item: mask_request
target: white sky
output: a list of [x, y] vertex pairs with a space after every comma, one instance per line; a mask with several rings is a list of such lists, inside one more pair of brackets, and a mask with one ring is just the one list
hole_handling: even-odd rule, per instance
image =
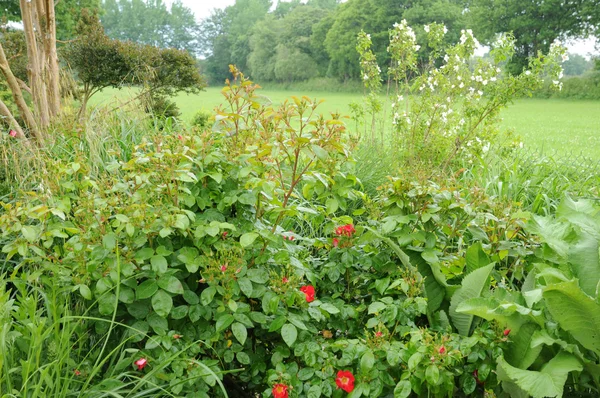
[[[208, 17], [213, 9], [218, 8], [224, 8], [235, 3], [235, 0], [182, 0], [182, 3], [193, 11], [198, 19], [202, 19]], [[587, 57], [590, 53], [598, 55], [600, 53], [594, 49], [595, 42], [592, 38], [587, 40], [578, 40], [571, 43], [567, 43], [568, 50], [572, 53], [576, 53]], [[174, 0], [165, 0], [166, 3], [170, 5]]]

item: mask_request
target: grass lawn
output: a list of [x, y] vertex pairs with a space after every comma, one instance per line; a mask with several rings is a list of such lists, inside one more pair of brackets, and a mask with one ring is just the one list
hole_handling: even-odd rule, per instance
[[[526, 146], [540, 150], [547, 154], [555, 153], [567, 156], [583, 156], [600, 161], [600, 101], [524, 99], [518, 101], [503, 112], [504, 126], [513, 130], [522, 140]], [[208, 88], [205, 92], [195, 95], [181, 94], [176, 99], [184, 120], [189, 121], [198, 110], [211, 110], [222, 102], [221, 88]], [[350, 114], [348, 105], [354, 101], [360, 101], [362, 95], [354, 93], [305, 92], [308, 97], [326, 100], [319, 108], [324, 112], [338, 111], [346, 115]], [[95, 105], [115, 102], [115, 96], [122, 98], [132, 95], [132, 91], [107, 89], [93, 97], [91, 103]], [[266, 89], [260, 91], [275, 103], [279, 103], [293, 95], [303, 95], [292, 91], [274, 91]]]

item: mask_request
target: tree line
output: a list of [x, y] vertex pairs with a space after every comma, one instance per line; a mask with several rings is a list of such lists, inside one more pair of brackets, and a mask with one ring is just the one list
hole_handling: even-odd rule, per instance
[[[336, 0], [318, 0], [279, 2], [274, 8], [271, 0], [237, 0], [235, 4], [222, 10], [217, 10], [200, 24], [202, 52], [206, 58], [202, 65], [211, 81], [219, 82], [225, 79], [228, 73], [227, 65], [233, 63], [259, 81], [291, 82], [326, 76], [341, 80], [358, 79], [360, 73], [356, 43], [356, 36], [362, 29], [371, 34], [374, 53], [383, 65], [389, 64], [386, 48], [389, 42], [388, 31], [393, 24], [404, 19], [420, 33], [424, 24], [433, 22], [444, 23], [448, 30], [446, 41], [457, 42], [461, 29], [470, 28], [485, 45], [493, 42], [499, 32], [513, 32], [517, 42], [517, 53], [508, 67], [511, 73], [520, 73], [529, 58], [535, 56], [541, 51], [545, 53], [556, 39], [599, 36], [600, 0], [547, 0], [543, 2], [532, 0], [351, 0], [341, 3]], [[421, 59], [427, 59], [428, 47], [421, 42]]]

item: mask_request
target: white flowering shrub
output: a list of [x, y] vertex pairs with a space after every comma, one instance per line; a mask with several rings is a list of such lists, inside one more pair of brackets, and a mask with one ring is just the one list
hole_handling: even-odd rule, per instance
[[[388, 47], [391, 63], [387, 69], [389, 102], [392, 134], [387, 134], [387, 142], [398, 148], [406, 161], [420, 161], [447, 168], [459, 155], [470, 157], [488, 152], [499, 131], [499, 112], [516, 98], [527, 96], [542, 86], [545, 78], [550, 78], [556, 90], [561, 88], [562, 67], [560, 62], [566, 58], [566, 49], [558, 43], [553, 44], [547, 55], [540, 54], [531, 59], [525, 72], [517, 76], [503, 73], [502, 67], [514, 54], [514, 38], [508, 34], [500, 35], [492, 46], [489, 59], [474, 58], [474, 52], [480, 45], [471, 30], [462, 30], [459, 42], [453, 45], [444, 44], [444, 39], [447, 29], [443, 24], [432, 23], [424, 27], [429, 53], [428, 59], [419, 59], [417, 52], [420, 50], [414, 30], [404, 20], [390, 29], [390, 43]], [[360, 32], [357, 49], [361, 57], [361, 65], [364, 84], [368, 88], [381, 86], [381, 72], [371, 51], [367, 33]]]

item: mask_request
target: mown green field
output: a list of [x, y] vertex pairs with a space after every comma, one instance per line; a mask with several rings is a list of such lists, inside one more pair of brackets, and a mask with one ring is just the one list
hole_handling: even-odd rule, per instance
[[[525, 146], [542, 151], [546, 154], [556, 154], [570, 156], [583, 156], [600, 161], [600, 101], [551, 100], [539, 99], [521, 99], [503, 112], [504, 126], [508, 129], [512, 129], [522, 140]], [[176, 99], [184, 120], [189, 121], [198, 110], [212, 110], [223, 101], [219, 88], [208, 88], [205, 92], [195, 95], [180, 94]], [[350, 115], [349, 103], [360, 100], [362, 95], [355, 93], [310, 92], [305, 94], [312, 98], [325, 99], [320, 109], [326, 113], [335, 111]], [[93, 98], [91, 103], [95, 105], [112, 103], [132, 95], [131, 91], [106, 90]], [[276, 91], [265, 89], [261, 92], [275, 103], [280, 103], [291, 96], [303, 94], [290, 91]]]

